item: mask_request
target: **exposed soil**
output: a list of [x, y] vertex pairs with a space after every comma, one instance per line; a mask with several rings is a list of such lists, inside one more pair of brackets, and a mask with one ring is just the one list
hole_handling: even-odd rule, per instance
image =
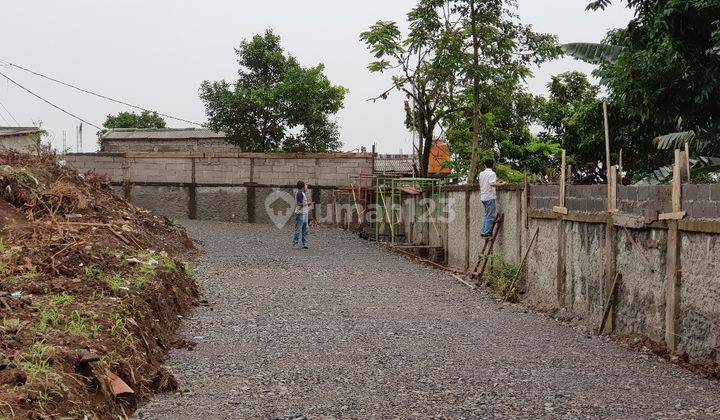
[[112, 192], [108, 180], [91, 173], [81, 175], [58, 162], [52, 157], [36, 157], [0, 152], [0, 416], [39, 418], [69, 416], [77, 418], [116, 418], [133, 412], [138, 402], [153, 393], [176, 389], [176, 380], [160, 364], [175, 339], [174, 333], [182, 314], [197, 302], [198, 293], [189, 263], [198, 251], [183, 229], [149, 212], [137, 208]]
[[716, 418], [720, 415], [720, 385], [650, 354], [643, 354], [579, 328], [571, 328], [516, 304], [501, 304], [485, 292], [475, 293], [445, 272], [426, 267], [337, 229], [312, 228], [310, 250], [291, 250], [290, 230], [277, 230], [273, 226], [188, 221], [190, 235], [204, 242], [206, 251], [198, 267], [198, 279], [211, 306], [197, 310], [182, 329], [184, 338], [198, 343], [194, 350], [173, 350], [168, 365], [182, 385], [178, 392], [155, 396], [136, 415], [148, 419], [307, 418]]

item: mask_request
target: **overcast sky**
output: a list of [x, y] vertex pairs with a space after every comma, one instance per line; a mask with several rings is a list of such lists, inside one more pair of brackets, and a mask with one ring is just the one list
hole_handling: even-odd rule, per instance
[[[389, 87], [390, 75], [371, 74], [365, 69], [371, 57], [359, 39], [359, 34], [379, 19], [402, 22], [416, 0], [367, 0], [361, 1], [315, 0], [213, 0], [197, 1], [175, 0], [64, 0], [4, 0], [0, 22], [0, 58], [99, 93], [200, 123], [205, 121], [204, 107], [197, 95], [202, 80], [234, 79], [237, 69], [233, 48], [243, 39], [271, 27], [280, 35], [285, 49], [307, 66], [324, 63], [328, 75], [333, 82], [349, 88], [344, 109], [339, 115], [344, 150], [350, 150], [376, 142], [381, 153], [411, 152], [411, 136], [403, 126], [404, 114], [401, 97], [395, 94], [387, 101], [375, 103], [365, 101]], [[605, 12], [585, 12], [587, 0], [519, 0], [519, 13], [524, 23], [532, 24], [537, 31], [557, 34], [561, 42], [599, 41], [609, 29], [625, 26], [632, 13], [618, 4]], [[62, 146], [62, 132], [67, 131], [67, 145], [75, 151], [75, 127], [79, 122], [24, 92], [0, 76], [0, 111], [0, 125], [28, 125], [41, 121], [57, 147]], [[0, 71], [40, 95], [94, 124], [102, 125], [107, 114], [128, 110], [122, 106], [80, 93], [18, 70], [6, 67], [0, 61]], [[590, 72], [592, 67], [570, 59], [563, 59], [543, 65], [528, 84], [532, 93], [545, 94], [550, 75], [575, 69]], [[86, 126], [83, 147], [86, 152], [96, 150], [96, 129]], [[186, 123], [167, 120], [170, 127], [185, 127]]]

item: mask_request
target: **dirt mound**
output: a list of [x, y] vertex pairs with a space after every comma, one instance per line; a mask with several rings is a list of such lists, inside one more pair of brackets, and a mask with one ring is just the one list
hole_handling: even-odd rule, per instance
[[114, 193], [107, 179], [92, 173], [80, 174], [64, 166], [53, 157], [37, 157], [0, 152], [0, 416], [45, 417], [109, 418], [130, 414], [140, 400], [150, 394], [173, 389], [177, 386], [173, 376], [159, 365], [175, 339], [173, 334], [183, 313], [196, 304], [198, 294], [190, 263], [197, 251], [182, 227], [134, 206]]

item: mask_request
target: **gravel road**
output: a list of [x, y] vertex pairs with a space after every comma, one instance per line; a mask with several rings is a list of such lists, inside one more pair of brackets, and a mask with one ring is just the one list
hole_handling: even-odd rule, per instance
[[205, 244], [206, 252], [197, 274], [211, 307], [200, 307], [186, 323], [182, 334], [198, 343], [194, 351], [176, 350], [167, 362], [186, 392], [156, 397], [136, 413], [139, 418], [293, 418], [304, 415], [310, 418], [406, 418], [411, 417], [476, 418], [648, 418], [707, 418], [720, 416], [720, 386], [692, 373], [608, 341], [562, 325], [545, 316], [514, 306], [501, 306], [488, 297], [468, 290], [443, 272], [424, 267], [345, 232], [332, 229], [311, 229], [311, 250], [291, 250], [289, 232], [263, 225], [187, 222], [191, 235]]

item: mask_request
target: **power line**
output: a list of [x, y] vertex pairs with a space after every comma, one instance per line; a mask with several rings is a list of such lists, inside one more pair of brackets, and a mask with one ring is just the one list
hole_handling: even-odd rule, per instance
[[[17, 120], [13, 115], [6, 107], [1, 101], [0, 104], [0, 108], [1, 106], [12, 119], [16, 124], [16, 125], [20, 126], [20, 124]], [[8, 124], [10, 123], [4, 118], [3, 118]]]
[[203, 127], [205, 125], [196, 122], [151, 110], [143, 107], [131, 104], [124, 101], [112, 98], [89, 90], [84, 89], [69, 83], [64, 82], [54, 78], [34, 71], [29, 69], [7, 61], [5, 60], [0, 60], [8, 65], [30, 73], [35, 75], [71, 88], [79, 91], [88, 94], [113, 102], [144, 111], [149, 112], [153, 112], [161, 116], [172, 119]]
[[9, 121], [6, 119], [2, 113], [0, 113], [0, 118], [2, 118], [8, 126], [10, 125]]
[[23, 90], [39, 99], [55, 108], [72, 117], [98, 129], [98, 130], [102, 130], [102, 128], [66, 110], [33, 92], [21, 85], [20, 84], [1, 72], [0, 71], [0, 76], [4, 77], [9, 81]]

